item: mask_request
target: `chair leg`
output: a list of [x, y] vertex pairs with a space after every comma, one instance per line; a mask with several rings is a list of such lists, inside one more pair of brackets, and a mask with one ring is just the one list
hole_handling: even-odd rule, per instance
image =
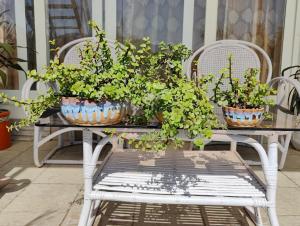
[[43, 164], [39, 159], [39, 143], [41, 136], [41, 127], [34, 126], [34, 139], [33, 150], [33, 154], [34, 162], [35, 166], [39, 167], [43, 166]]
[[93, 200], [92, 203], [90, 212], [87, 224], [87, 226], [92, 226], [94, 222], [97, 215], [98, 211], [101, 201], [102, 200]]
[[69, 141], [70, 145], [73, 145], [75, 142], [75, 132], [73, 131], [72, 130], [69, 134]]
[[237, 142], [233, 141], [231, 141], [230, 144], [230, 151], [236, 151], [237, 149]]
[[255, 222], [257, 226], [263, 226], [262, 220], [260, 212], [260, 209], [257, 207], [254, 208], [255, 220], [257, 222]]
[[58, 149], [63, 147], [63, 136], [61, 133], [58, 137], [58, 142], [57, 147]]
[[92, 204], [93, 204], [91, 199], [85, 199], [84, 202], [80, 216], [80, 218], [78, 226], [87, 226], [88, 221], [91, 215]]
[[277, 216], [275, 207], [270, 207], [266, 210], [268, 210], [268, 214], [271, 226], [279, 226], [279, 224]]
[[284, 166], [286, 159], [289, 148], [289, 145], [291, 138], [292, 133], [288, 133], [290, 134], [287, 134], [283, 140], [283, 145], [282, 143], [283, 149], [281, 151], [281, 155], [278, 167], [279, 170], [282, 170]]

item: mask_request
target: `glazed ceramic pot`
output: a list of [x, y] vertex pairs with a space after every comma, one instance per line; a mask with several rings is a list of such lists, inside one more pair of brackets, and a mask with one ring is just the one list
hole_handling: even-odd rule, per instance
[[62, 97], [61, 102], [61, 112], [66, 119], [68, 121], [73, 124], [80, 125], [91, 125], [95, 126], [106, 125], [111, 125], [120, 123], [126, 114], [126, 104], [118, 102], [102, 101], [94, 101], [81, 99], [74, 97]]
[[263, 113], [265, 112], [264, 108], [263, 108], [243, 109], [230, 107], [222, 107], [224, 118], [226, 122], [229, 126], [238, 127], [253, 127], [257, 126], [262, 122], [263, 118]]

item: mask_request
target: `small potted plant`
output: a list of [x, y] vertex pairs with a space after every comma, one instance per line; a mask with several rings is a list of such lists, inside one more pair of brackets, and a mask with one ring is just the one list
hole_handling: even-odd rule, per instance
[[[212, 100], [220, 106], [222, 107], [224, 118], [229, 126], [238, 127], [253, 127], [258, 126], [266, 115], [266, 106], [273, 105], [274, 101], [268, 97], [275, 94], [275, 90], [271, 88], [268, 84], [262, 84], [257, 78], [259, 70], [255, 68], [250, 68], [246, 70], [243, 76], [243, 82], [238, 78], [234, 78], [232, 75], [232, 56], [230, 55], [228, 59], [229, 63], [227, 68], [221, 70], [221, 74], [219, 78], [216, 83], [214, 90], [213, 88], [214, 93]], [[226, 88], [222, 85], [227, 84]]]
[[80, 125], [103, 125], [119, 123], [123, 118], [126, 112], [126, 104], [129, 90], [127, 84], [133, 74], [129, 74], [127, 65], [132, 61], [131, 49], [134, 47], [128, 42], [124, 46], [116, 42], [116, 52], [117, 58], [114, 62], [108, 43], [105, 37], [105, 32], [97, 26], [94, 22], [90, 22], [90, 26], [95, 30], [96, 36], [94, 41], [87, 41], [81, 49], [77, 49], [80, 57], [80, 61], [79, 65], [68, 65], [60, 62], [57, 55], [50, 61], [50, 65], [46, 67], [44, 73], [39, 73], [35, 70], [29, 72], [28, 77], [32, 78], [36, 81], [41, 81], [46, 83], [50, 86], [46, 93], [39, 96], [35, 99], [21, 100], [9, 97], [5, 94], [1, 94], [4, 100], [13, 102], [18, 106], [23, 105], [28, 113], [28, 116], [10, 127], [17, 129], [36, 122], [46, 110], [60, 104], [62, 113], [69, 122]]

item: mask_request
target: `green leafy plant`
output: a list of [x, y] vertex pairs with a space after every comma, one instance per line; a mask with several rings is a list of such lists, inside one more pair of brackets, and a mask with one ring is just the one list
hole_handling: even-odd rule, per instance
[[[0, 89], [6, 88], [8, 80], [7, 69], [13, 69], [22, 71], [26, 73], [23, 69], [18, 62], [26, 62], [26, 60], [21, 59], [14, 56], [15, 48], [15, 46], [11, 43], [5, 43], [1, 42], [0, 45]], [[9, 11], [10, 10], [5, 10], [0, 12], [0, 27], [2, 26], [6, 26], [10, 25], [10, 21], [6, 20], [5, 16]]]
[[[157, 116], [162, 115], [161, 129], [141, 136], [137, 139], [132, 138], [128, 139], [137, 146], [145, 149], [160, 150], [164, 149], [171, 143], [178, 145], [184, 144], [180, 138], [182, 129], [193, 140], [196, 146], [203, 146], [205, 138], [210, 138], [212, 134], [212, 128], [216, 127], [218, 122], [213, 112], [213, 108], [206, 93], [207, 78], [203, 78], [198, 85], [188, 80], [183, 71], [182, 62], [190, 56], [191, 51], [182, 44], [172, 44], [160, 43], [158, 50], [154, 52], [151, 47], [151, 42], [149, 38], [145, 38], [137, 48], [128, 41], [123, 45], [116, 43], [116, 50], [117, 60], [113, 60], [104, 32], [94, 22], [90, 23], [96, 34], [96, 42], [87, 42], [79, 51], [80, 61], [79, 65], [67, 65], [60, 62], [57, 56], [53, 59], [43, 73], [39, 73], [34, 70], [28, 73], [28, 77], [47, 83], [50, 87], [45, 93], [32, 100], [18, 100], [13, 97], [11, 98], [4, 94], [0, 94], [3, 100], [13, 102], [18, 106], [23, 105], [28, 113], [28, 117], [13, 125], [10, 129], [22, 127], [36, 122], [46, 110], [58, 104], [62, 96], [73, 96], [84, 99], [99, 100], [112, 100], [129, 102], [135, 107], [139, 109], [142, 113], [131, 118], [131, 123], [147, 123]], [[59, 90], [54, 89], [58, 86]]]
[[0, 43], [0, 89], [6, 88], [7, 87], [8, 77], [6, 70], [7, 69], [11, 68], [12, 69], [23, 71], [25, 73], [26, 73], [23, 69], [18, 62], [25, 62], [27, 61], [13, 56], [15, 49], [16, 48], [12, 45], [8, 43]]
[[129, 81], [131, 103], [142, 110], [145, 121], [149, 121], [159, 115], [163, 117], [161, 130], [146, 134], [140, 137], [135, 141], [135, 145], [146, 149], [149, 148], [156, 150], [164, 149], [171, 143], [181, 146], [184, 143], [178, 137], [181, 129], [185, 129], [190, 138], [195, 138], [194, 143], [199, 147], [203, 146], [205, 138], [209, 138], [212, 134], [211, 129], [217, 126], [217, 121], [213, 111], [213, 107], [210, 103], [206, 93], [205, 81], [201, 82], [201, 86], [197, 86], [194, 82], [188, 80], [186, 76], [183, 72], [182, 62], [188, 58], [191, 52], [182, 44], [168, 44], [161, 42], [157, 51], [153, 52], [151, 49], [151, 41], [146, 37], [136, 50], [134, 58], [136, 61], [131, 64], [132, 70], [136, 75], [133, 82]]
[[[116, 42], [116, 49], [117, 59], [114, 63], [108, 42], [105, 38], [105, 32], [97, 26], [94, 22], [90, 22], [90, 26], [95, 30], [96, 36], [96, 41], [89, 41], [84, 44], [83, 48], [77, 50], [81, 61], [78, 65], [65, 64], [60, 62], [58, 56], [51, 60], [49, 66], [45, 67], [45, 73], [39, 73], [35, 70], [28, 72], [28, 77], [33, 79], [38, 82], [43, 82], [49, 85], [49, 87], [45, 94], [42, 94], [35, 99], [22, 100], [18, 100], [14, 97], [10, 97], [3, 93], [0, 96], [5, 102], [9, 101], [18, 106], [24, 106], [28, 116], [17, 123], [12, 125], [9, 129], [17, 129], [35, 123], [47, 109], [51, 108], [58, 105], [62, 96], [74, 96], [82, 99], [86, 99], [100, 101], [112, 100], [117, 101], [128, 101], [129, 92], [128, 83], [134, 73], [129, 73], [127, 65], [132, 61], [133, 54], [131, 52], [134, 46], [127, 41], [124, 46]], [[55, 45], [55, 41], [51, 41], [51, 45]], [[58, 85], [59, 90], [55, 89]]]
[[[228, 67], [221, 70], [220, 75], [213, 90], [214, 94], [212, 100], [220, 106], [227, 106], [231, 107], [244, 109], [255, 108], [263, 108], [266, 106], [273, 105], [274, 101], [268, 97], [277, 93], [267, 84], [260, 83], [257, 77], [259, 70], [255, 68], [250, 68], [246, 70], [243, 76], [244, 80], [243, 82], [238, 78], [234, 78], [232, 74], [232, 62], [233, 58], [231, 54], [228, 59]], [[227, 82], [229, 88], [227, 90], [221, 87]]]

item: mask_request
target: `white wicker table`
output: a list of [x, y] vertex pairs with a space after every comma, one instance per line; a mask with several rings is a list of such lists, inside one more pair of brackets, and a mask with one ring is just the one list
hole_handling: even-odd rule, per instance
[[[84, 203], [79, 221], [80, 226], [92, 225], [100, 202], [105, 200], [131, 202], [174, 204], [214, 205], [251, 207], [256, 225], [262, 225], [259, 208], [267, 208], [270, 221], [272, 226], [279, 226], [276, 211], [277, 157], [279, 142], [278, 137], [286, 135], [288, 131], [300, 130], [295, 125], [293, 117], [275, 114], [272, 121], [265, 121], [260, 128], [232, 128], [220, 130], [214, 130], [214, 135], [210, 141], [223, 141], [231, 143], [230, 151], [168, 151], [160, 153], [147, 153], [134, 150], [123, 150], [118, 143], [117, 135], [124, 132], [138, 134], [149, 132], [160, 128], [156, 126], [130, 126], [120, 125], [112, 126], [115, 132], [115, 136], [105, 136], [106, 127], [91, 127], [85, 126], [81, 127], [63, 123], [57, 123], [57, 120], [52, 120], [52, 115], [47, 122], [41, 121], [35, 125], [35, 131], [43, 127], [55, 127], [61, 129], [46, 138], [38, 138], [35, 142], [34, 154], [35, 160], [39, 162], [38, 148], [59, 133], [74, 131], [83, 131], [83, 159], [84, 181]], [[237, 143], [243, 143], [252, 146], [259, 156], [265, 178], [262, 182], [252, 171], [242, 159], [235, 150]], [[114, 144], [112, 150], [99, 167], [97, 167], [98, 159], [103, 148], [108, 143]], [[249, 137], [249, 135], [257, 135], [266, 137], [268, 142], [266, 151], [259, 142]], [[93, 149], [93, 133], [103, 137]], [[180, 131], [179, 136], [185, 140], [190, 141], [186, 135], [185, 131]]]
[[[279, 132], [264, 132], [263, 134], [269, 138], [268, 152], [255, 140], [246, 136], [234, 135], [235, 131], [216, 131], [211, 141], [224, 141], [245, 143], [253, 147], [259, 154], [265, 177], [265, 181], [260, 181], [235, 150], [225, 151], [178, 151], [172, 150], [160, 153], [144, 152], [119, 148], [117, 144], [117, 137], [108, 136], [102, 139], [93, 150], [92, 142], [92, 135], [102, 129], [84, 128], [83, 133], [84, 171], [85, 184], [84, 189], [84, 204], [81, 215], [79, 225], [84, 226], [93, 224], [96, 211], [101, 201], [107, 200], [114, 201], [171, 204], [186, 204], [236, 206], [253, 207], [256, 225], [262, 225], [261, 219], [258, 208], [267, 208], [272, 226], [279, 226], [275, 208], [277, 173], [277, 139]], [[114, 144], [113, 149], [97, 170], [96, 163], [103, 147], [108, 143]], [[149, 129], [124, 129], [120, 128], [115, 131], [121, 133], [125, 131], [131, 133], [141, 133], [149, 131]]]

